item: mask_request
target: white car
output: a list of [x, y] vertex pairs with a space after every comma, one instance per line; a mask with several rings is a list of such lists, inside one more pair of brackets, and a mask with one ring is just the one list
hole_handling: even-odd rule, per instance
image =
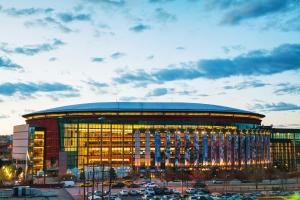
[[[150, 188], [146, 190], [145, 193], [147, 195], [155, 195], [155, 193], [153, 189], [151, 188], [150, 190]], [[151, 189], [152, 189], [152, 190], [151, 191]]]
[[64, 181], [62, 182], [64, 185], [64, 187], [74, 187], [75, 186], [75, 182], [73, 181]]
[[186, 190], [186, 193], [189, 194], [195, 194], [196, 192], [197, 191], [193, 188], [190, 188]]
[[153, 188], [158, 186], [158, 185], [152, 182], [150, 183], [148, 183], [143, 186], [146, 188]]
[[120, 193], [120, 195], [124, 196], [128, 196], [128, 190], [122, 190], [118, 193]]
[[137, 190], [130, 190], [129, 193], [130, 195], [135, 196], [138, 194]]
[[137, 190], [137, 193], [141, 195], [145, 195], [143, 194], [147, 191], [144, 189], [139, 189], [141, 190]]
[[148, 195], [146, 194], [142, 196], [142, 198], [143, 200], [147, 200], [152, 197], [154, 196], [152, 195]]
[[96, 195], [91, 196], [93, 195], [89, 196], [88, 199], [89, 200], [95, 199], [93, 200], [101, 199], [101, 197]]
[[170, 189], [170, 191], [174, 194], [179, 194], [182, 193], [177, 190], [175, 189]]

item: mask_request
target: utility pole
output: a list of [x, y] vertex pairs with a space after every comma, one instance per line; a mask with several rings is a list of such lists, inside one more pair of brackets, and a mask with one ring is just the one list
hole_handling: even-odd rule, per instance
[[94, 189], [95, 182], [95, 178], [94, 174], [95, 176], [94, 165], [94, 161], [93, 163], [93, 169], [92, 182], [93, 182], [92, 189], [92, 200], [94, 200]]
[[103, 186], [104, 182], [104, 164], [102, 164], [101, 175], [101, 179], [102, 185], [101, 183], [102, 187], [101, 190], [102, 188], [101, 194], [102, 200], [104, 200], [104, 187], [103, 189], [104, 185]]
[[83, 174], [84, 182], [83, 187], [84, 185], [83, 189], [84, 189], [83, 199], [85, 200], [86, 199], [85, 194], [86, 194], [85, 187], [86, 182], [85, 171], [85, 164], [83, 159]]

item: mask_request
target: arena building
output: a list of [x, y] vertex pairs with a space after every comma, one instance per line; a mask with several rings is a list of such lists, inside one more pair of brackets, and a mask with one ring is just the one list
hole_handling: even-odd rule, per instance
[[29, 126], [29, 134], [28, 146], [29, 156], [33, 162], [33, 173], [40, 171], [56, 171], [60, 174], [64, 174], [69, 170], [75, 173], [86, 165], [99, 164], [113, 167], [117, 170], [132, 169], [142, 172], [146, 170], [163, 170], [169, 167], [193, 169], [197, 168], [208, 168], [212, 166], [229, 169], [240, 169], [251, 165], [268, 166], [271, 161], [271, 152], [270, 145], [271, 129], [261, 128], [261, 121], [264, 115], [234, 108], [207, 104], [191, 103], [139, 102], [101, 102], [66, 106], [30, 113], [23, 116]]

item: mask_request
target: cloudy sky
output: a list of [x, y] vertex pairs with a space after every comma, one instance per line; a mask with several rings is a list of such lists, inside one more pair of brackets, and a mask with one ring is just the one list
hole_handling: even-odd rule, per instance
[[298, 0], [255, 0], [251, 1], [231, 0], [73, 0], [66, 1], [56, 0], [47, 1], [29, 0], [24, 1], [12, 0], [0, 0], [0, 7], [0, 128], [0, 134], [11, 134], [13, 125], [25, 123], [22, 114], [53, 107], [79, 103], [109, 101], [171, 101], [209, 103], [254, 111], [267, 115], [262, 124], [280, 127], [300, 128], [300, 4]]

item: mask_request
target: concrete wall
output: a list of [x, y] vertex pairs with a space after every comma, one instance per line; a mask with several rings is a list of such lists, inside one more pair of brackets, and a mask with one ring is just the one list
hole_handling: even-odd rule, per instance
[[29, 130], [29, 126], [28, 124], [24, 124], [22, 125], [18, 125], [14, 126], [13, 131], [13, 143], [12, 158], [15, 160], [21, 161], [25, 161], [26, 160], [26, 156], [28, 149]]

